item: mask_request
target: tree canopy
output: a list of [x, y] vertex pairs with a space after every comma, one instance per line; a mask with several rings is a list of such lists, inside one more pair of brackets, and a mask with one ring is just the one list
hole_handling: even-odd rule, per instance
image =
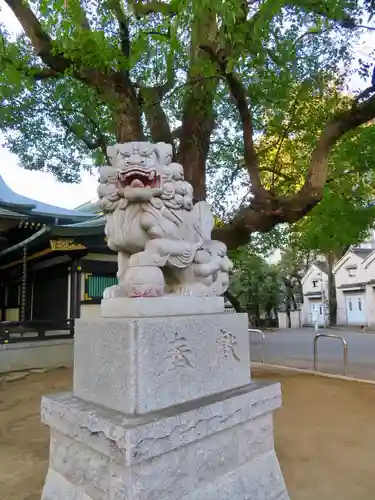
[[[336, 144], [348, 133], [354, 138], [362, 136], [364, 125], [375, 117], [375, 81], [367, 60], [360, 65], [361, 76], [368, 82], [368, 89], [354, 98], [342, 98], [343, 83], [347, 76], [355, 42], [372, 19], [373, 1], [335, 0], [169, 0], [80, 0], [3, 0], [20, 22], [24, 32], [16, 38], [1, 25], [0, 130], [6, 135], [6, 144], [19, 158], [23, 167], [53, 172], [62, 181], [77, 181], [80, 170], [106, 161], [106, 146], [116, 140], [121, 142], [148, 139], [173, 143], [176, 159], [184, 165], [187, 180], [193, 184], [197, 201], [208, 196], [225, 224], [219, 225], [216, 233], [232, 248], [247, 242], [249, 233], [269, 230], [277, 224], [298, 221], [322, 199], [330, 178], [329, 157]], [[309, 134], [309, 148], [305, 148], [300, 139]], [[290, 155], [291, 144], [299, 153]], [[289, 176], [291, 169], [299, 175]]]

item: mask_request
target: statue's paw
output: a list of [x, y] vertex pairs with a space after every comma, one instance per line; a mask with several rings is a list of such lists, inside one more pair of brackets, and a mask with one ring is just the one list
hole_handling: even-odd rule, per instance
[[113, 286], [106, 288], [103, 293], [103, 299], [110, 299], [120, 297], [125, 297], [126, 295], [124, 288], [119, 285], [113, 285]]
[[162, 257], [156, 254], [149, 252], [143, 251], [145, 252], [140, 252], [131, 256], [129, 260], [129, 267], [150, 267], [148, 266], [157, 267], [161, 267], [165, 266], [168, 257]]
[[190, 284], [186, 284], [178, 286], [173, 292], [179, 295], [193, 297], [191, 296], [199, 297], [203, 297], [213, 295], [210, 289], [206, 286], [200, 283], [194, 283]]

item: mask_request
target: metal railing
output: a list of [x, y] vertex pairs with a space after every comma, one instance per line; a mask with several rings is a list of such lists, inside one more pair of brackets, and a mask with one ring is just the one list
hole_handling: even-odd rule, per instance
[[346, 376], [348, 373], [348, 346], [346, 340], [341, 336], [330, 334], [322, 333], [315, 335], [313, 343], [314, 351], [314, 371], [318, 371], [318, 341], [321, 337], [337, 339], [342, 343], [343, 349], [343, 374]]
[[264, 363], [265, 361], [265, 335], [263, 331], [258, 329], [250, 329], [252, 328], [248, 329], [249, 337], [249, 344], [251, 347], [252, 337], [252, 333], [256, 333], [260, 335], [262, 340], [261, 341], [261, 363]]
[[4, 344], [27, 341], [27, 342], [48, 340], [69, 338], [74, 336], [75, 320], [73, 318], [59, 321], [41, 320], [17, 321], [4, 321], [0, 322], [0, 344]]

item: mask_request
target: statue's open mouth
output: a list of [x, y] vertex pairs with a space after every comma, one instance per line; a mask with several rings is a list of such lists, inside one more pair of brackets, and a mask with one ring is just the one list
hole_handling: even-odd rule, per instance
[[123, 188], [127, 187], [138, 188], [143, 188], [147, 187], [156, 188], [161, 188], [161, 175], [156, 172], [156, 170], [147, 170], [140, 168], [135, 168], [133, 169], [129, 169], [125, 171], [121, 171], [117, 173], [118, 180]]

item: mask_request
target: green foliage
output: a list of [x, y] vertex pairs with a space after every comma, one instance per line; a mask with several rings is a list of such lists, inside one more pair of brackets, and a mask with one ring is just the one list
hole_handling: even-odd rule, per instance
[[[103, 92], [103, 77], [116, 70], [139, 86], [162, 85], [174, 75], [174, 83], [163, 99], [163, 108], [172, 127], [181, 121], [184, 98], [190, 90], [191, 82], [186, 83], [192, 44], [201, 20], [209, 14], [218, 20], [218, 42], [230, 49], [227, 71], [234, 69], [245, 86], [254, 116], [255, 134], [264, 134], [265, 127], [269, 128], [265, 138], [284, 134], [286, 116], [292, 114], [293, 104], [298, 93], [298, 127], [316, 137], [310, 120], [304, 121], [314, 107], [311, 94], [325, 95], [346, 71], [345, 62], [350, 60], [358, 32], [340, 27], [350, 17], [356, 21], [362, 21], [370, 7], [366, 2], [362, 7], [350, 0], [311, 2], [307, 0], [271, 0], [251, 2], [249, 16], [244, 16], [242, 1], [174, 0], [166, 3], [154, 2], [103, 0], [86, 1], [72, 0], [33, 0], [28, 2], [52, 41], [52, 53], [72, 61], [63, 74], [50, 78], [40, 78], [40, 71], [46, 69], [25, 35], [14, 38], [1, 26], [0, 129], [6, 137], [5, 145], [17, 154], [23, 167], [53, 172], [59, 179], [76, 181], [81, 169], [105, 161], [103, 145], [114, 140], [116, 133], [115, 117], [122, 99], [113, 88]], [[249, 198], [248, 179], [240, 164], [243, 154], [239, 119], [225, 84], [218, 78], [214, 105], [217, 125], [213, 135], [207, 168], [209, 179], [209, 197], [223, 221], [237, 208], [238, 202]], [[77, 78], [78, 72], [87, 76], [93, 69], [101, 71], [101, 85], [88, 87], [86, 77]], [[217, 77], [208, 58], [201, 58], [200, 73], [210, 78]], [[128, 25], [131, 42], [128, 55], [124, 43], [119, 20]], [[157, 4], [159, 13], [144, 15], [147, 5]], [[315, 124], [320, 126], [327, 113], [323, 110], [316, 115]], [[300, 178], [282, 188], [294, 190]], [[179, 14], [170, 18], [166, 11], [177, 10]]]
[[314, 208], [310, 214], [295, 225], [292, 230], [295, 234], [295, 238], [302, 249], [319, 251], [324, 254], [331, 252], [338, 258], [347, 247], [360, 243], [367, 237], [369, 229], [373, 227], [375, 219], [375, 158], [373, 152], [373, 146], [375, 139], [375, 125], [370, 124], [361, 128], [360, 132], [351, 134], [345, 138], [334, 152], [330, 161], [330, 167], [329, 180], [326, 186], [324, 197], [320, 204]]
[[272, 258], [273, 254], [279, 249], [285, 247], [288, 241], [288, 235], [287, 226], [283, 225], [279, 225], [269, 232], [265, 233], [261, 233], [257, 232], [251, 234], [250, 238], [249, 247], [251, 252], [264, 258]]
[[[325, 187], [323, 200], [304, 218], [289, 229], [296, 245], [306, 251], [333, 252], [339, 254], [341, 250], [364, 239], [375, 218], [375, 191], [374, 187], [375, 175], [375, 159], [372, 146], [375, 142], [375, 124], [369, 123], [343, 137], [330, 156], [328, 180]], [[260, 136], [257, 147], [261, 158], [262, 181], [265, 186], [282, 195], [298, 190], [303, 184], [307, 171], [309, 158], [315, 146], [316, 138], [324, 124], [335, 109], [347, 109], [349, 99], [331, 85], [324, 94], [313, 92], [307, 86], [295, 89], [293, 104], [289, 114], [285, 115], [286, 126], [285, 133], [281, 137], [276, 134]]]
[[234, 259], [235, 266], [230, 291], [235, 295], [242, 305], [243, 310], [247, 311], [249, 315], [258, 319], [261, 313], [267, 313], [268, 315], [279, 306], [281, 295], [280, 289], [281, 287], [280, 279], [276, 267], [268, 264], [266, 260], [259, 255], [252, 253], [248, 247], [242, 247], [237, 252]]
[[309, 268], [312, 263], [317, 259], [318, 252], [309, 250], [300, 245], [300, 241], [294, 236], [289, 234], [288, 242], [282, 250], [280, 261], [276, 265], [282, 284], [284, 310], [289, 311], [295, 309], [303, 302], [302, 278]]
[[300, 246], [298, 241], [294, 237], [293, 233], [291, 238], [289, 233], [288, 243], [282, 248], [280, 260], [277, 264], [277, 267], [284, 278], [288, 278], [291, 280], [298, 280], [304, 275], [312, 263], [316, 260], [318, 253], [317, 251], [308, 251]]

